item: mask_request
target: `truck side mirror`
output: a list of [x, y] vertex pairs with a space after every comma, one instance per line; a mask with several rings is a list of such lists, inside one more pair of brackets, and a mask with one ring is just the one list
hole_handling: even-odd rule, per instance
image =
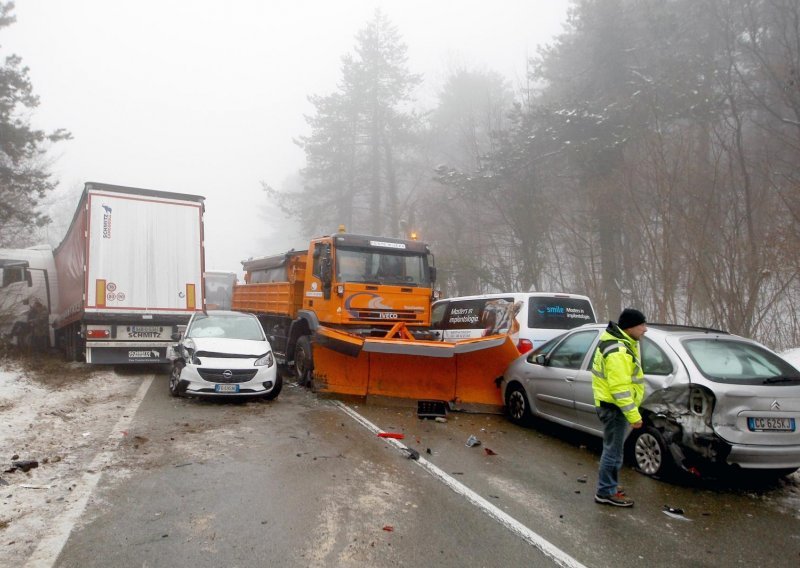
[[330, 286], [332, 279], [332, 272], [330, 260], [327, 258], [323, 258], [320, 268], [320, 278], [324, 286]]
[[320, 269], [320, 278], [322, 282], [323, 291], [324, 297], [326, 300], [330, 299], [332, 283], [332, 269], [331, 262], [329, 257], [323, 257]]
[[434, 266], [430, 266], [429, 268], [430, 280], [431, 284], [434, 284], [436, 281], [436, 267]]

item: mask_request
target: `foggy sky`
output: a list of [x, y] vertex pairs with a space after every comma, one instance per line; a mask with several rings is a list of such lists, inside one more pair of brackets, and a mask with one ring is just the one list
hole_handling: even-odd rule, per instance
[[[515, 88], [524, 84], [526, 58], [563, 29], [568, 0], [504, 0], [495, 3], [472, 0], [234, 0], [224, 3], [201, 0], [141, 0], [134, 2], [99, 0], [18, 0], [14, 12], [18, 22], [0, 31], [0, 55], [18, 54], [30, 69], [30, 77], [41, 104], [30, 118], [33, 126], [48, 131], [65, 127], [75, 139], [54, 146], [51, 169], [63, 192], [76, 191], [86, 180], [206, 196], [206, 269], [241, 271], [240, 260], [307, 246], [302, 240], [275, 229], [273, 221], [264, 217], [261, 180], [278, 188], [303, 165], [303, 153], [291, 140], [308, 132], [303, 114], [312, 112], [306, 96], [333, 92], [340, 77], [341, 57], [353, 51], [354, 37], [380, 7], [397, 28], [408, 48], [410, 70], [425, 77], [416, 98], [431, 102], [449, 70], [459, 67], [500, 71]], [[77, 199], [65, 205], [71, 218]]]

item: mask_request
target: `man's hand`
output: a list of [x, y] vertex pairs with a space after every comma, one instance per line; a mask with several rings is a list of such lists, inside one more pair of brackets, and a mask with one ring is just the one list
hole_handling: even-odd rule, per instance
[[643, 426], [643, 422], [640, 420], [632, 424], [632, 428], [634, 429], [638, 429], [642, 427]]

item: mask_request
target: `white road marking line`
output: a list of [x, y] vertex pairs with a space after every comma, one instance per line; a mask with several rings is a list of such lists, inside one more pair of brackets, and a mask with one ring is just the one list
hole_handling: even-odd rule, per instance
[[40, 541], [36, 549], [26, 562], [26, 566], [33, 568], [43, 568], [53, 566], [78, 520], [83, 513], [90, 497], [94, 491], [101, 476], [103, 466], [112, 461], [112, 454], [118, 447], [120, 442], [124, 437], [123, 431], [128, 429], [138, 408], [156, 376], [152, 375], [143, 382], [135, 395], [124, 410], [121, 417], [116, 424], [108, 437], [109, 446], [97, 455], [71, 493], [74, 500], [67, 505], [63, 512], [50, 527], [50, 534]]
[[[458, 481], [430, 462], [420, 456], [418, 460], [414, 461], [458, 494], [464, 496], [467, 500], [517, 535], [539, 550], [558, 565], [567, 568], [587, 568], [583, 564], [560, 549]], [[333, 401], [339, 408], [364, 427], [376, 434], [383, 432], [380, 428], [342, 402], [338, 401]], [[386, 438], [381, 440], [390, 444], [407, 454], [409, 448], [399, 441], [391, 438]]]

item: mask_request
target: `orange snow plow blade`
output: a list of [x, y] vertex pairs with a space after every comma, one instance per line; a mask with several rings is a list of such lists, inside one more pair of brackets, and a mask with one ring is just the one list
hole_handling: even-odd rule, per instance
[[421, 400], [437, 400], [463, 404], [480, 404], [498, 406], [503, 404], [496, 380], [519, 354], [510, 336], [505, 334], [457, 342], [447, 342], [416, 340], [400, 322], [383, 338], [366, 338], [345, 332], [324, 327], [319, 328], [314, 339], [314, 383], [318, 391], [361, 396], [381, 396]]

